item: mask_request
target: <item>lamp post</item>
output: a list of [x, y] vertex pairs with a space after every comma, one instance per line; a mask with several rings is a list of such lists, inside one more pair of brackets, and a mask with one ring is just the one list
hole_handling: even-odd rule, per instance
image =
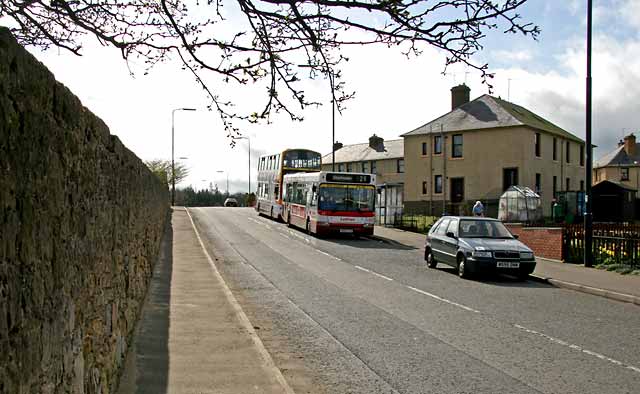
[[587, 0], [587, 51], [586, 55], [587, 63], [586, 90], [586, 170], [585, 206], [584, 227], [584, 263], [585, 267], [591, 267], [593, 262], [592, 247], [593, 238], [592, 209], [592, 128], [592, 88], [591, 65], [592, 39], [592, 0]]
[[248, 195], [252, 194], [251, 193], [251, 162], [250, 158], [251, 154], [250, 142], [250, 138], [246, 136], [241, 136], [243, 137], [236, 137], [233, 139], [246, 139], [248, 142], [248, 167], [249, 165], [248, 172], [249, 177], [248, 180]]
[[[331, 91], [331, 95], [332, 99], [331, 98], [332, 108], [332, 171], [335, 171], [335, 105], [334, 88], [334, 84], [333, 75], [329, 69], [329, 79]], [[314, 68], [314, 66], [309, 64], [299, 64], [298, 67], [305, 68]]]
[[171, 197], [172, 207], [175, 203], [175, 174], [174, 143], [174, 137], [175, 111], [197, 111], [193, 108], [178, 108], [172, 110], [172, 130], [171, 128], [172, 136], [172, 142], [171, 140], [172, 148], [172, 154], [171, 158], [172, 162], [172, 190]]
[[228, 172], [227, 172], [223, 170], [218, 170], [217, 173], [226, 173], [226, 192], [227, 198], [229, 195], [229, 183]]

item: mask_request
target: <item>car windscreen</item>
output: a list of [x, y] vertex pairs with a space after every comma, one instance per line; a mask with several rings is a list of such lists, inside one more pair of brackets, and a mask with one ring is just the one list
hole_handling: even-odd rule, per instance
[[348, 211], [365, 212], [373, 211], [375, 202], [375, 188], [370, 185], [353, 185], [331, 184], [323, 184], [319, 186], [318, 199], [318, 210]]
[[513, 238], [511, 234], [501, 222], [497, 221], [481, 220], [465, 219], [460, 221], [459, 232], [459, 237], [464, 238]]

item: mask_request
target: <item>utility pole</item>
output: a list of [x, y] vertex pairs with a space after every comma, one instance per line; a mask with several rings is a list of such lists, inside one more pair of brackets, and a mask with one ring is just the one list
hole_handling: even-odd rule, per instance
[[593, 262], [592, 245], [593, 228], [592, 217], [592, 127], [592, 88], [591, 65], [592, 43], [592, 0], [587, 0], [587, 51], [586, 55], [587, 59], [586, 96], [586, 169], [585, 207], [584, 226], [584, 263], [585, 267], [591, 267]]

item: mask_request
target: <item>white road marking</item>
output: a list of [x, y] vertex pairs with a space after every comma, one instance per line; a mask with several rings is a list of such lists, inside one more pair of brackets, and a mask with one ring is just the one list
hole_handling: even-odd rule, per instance
[[325, 252], [318, 249], [314, 249], [318, 252], [329, 257], [339, 261], [341, 261], [343, 260], [338, 257], [337, 257]]
[[372, 274], [376, 276], [386, 280], [389, 281], [393, 281], [393, 279], [384, 275], [378, 273], [373, 271], [371, 271]]
[[458, 307], [468, 311], [471, 312], [478, 313], [482, 313], [479, 311], [461, 304], [455, 302], [436, 295], [419, 289], [415, 288], [411, 286], [406, 286], [410, 289], [421, 294], [428, 296], [441, 301]]
[[262, 222], [258, 220], [251, 218], [249, 218], [247, 219], [253, 222], [263, 226], [269, 229], [273, 228], [268, 224]]
[[513, 326], [528, 333], [544, 338], [552, 342], [560, 345], [565, 346], [588, 355], [596, 357], [600, 359], [625, 368], [633, 371], [640, 374], [640, 368], [636, 367], [632, 365], [624, 364], [623, 362], [616, 360], [604, 355], [589, 350], [582, 347], [578, 345], [572, 344], [567, 342], [550, 336], [545, 334], [525, 327], [518, 324], [513, 324]]
[[291, 238], [285, 234], [281, 233], [278, 234], [285, 238], [290, 240]]
[[294, 236], [300, 239], [302, 239], [308, 243], [310, 243], [310, 240], [307, 238], [298, 234], [292, 230], [288, 230], [289, 233]]
[[370, 273], [371, 271], [363, 267], [356, 265], [355, 264], [355, 268], [360, 270], [366, 272]]

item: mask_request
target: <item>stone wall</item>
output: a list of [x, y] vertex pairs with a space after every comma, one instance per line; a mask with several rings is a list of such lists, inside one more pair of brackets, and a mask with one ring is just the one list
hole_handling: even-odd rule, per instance
[[168, 190], [118, 138], [110, 134], [106, 125], [94, 115], [38, 61], [18, 45], [7, 29], [0, 28], [0, 393], [108, 393], [115, 389], [126, 348], [144, 299], [169, 208]]

